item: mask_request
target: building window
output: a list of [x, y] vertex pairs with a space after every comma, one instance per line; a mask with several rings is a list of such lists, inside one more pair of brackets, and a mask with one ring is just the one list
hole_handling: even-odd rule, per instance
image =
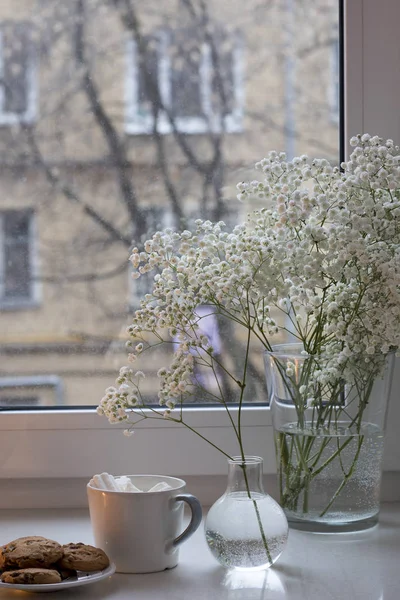
[[36, 396], [18, 396], [20, 395], [12, 396], [4, 396], [0, 395], [0, 408], [9, 408], [13, 409], [18, 408], [30, 408], [35, 407], [40, 405], [40, 399]]
[[34, 122], [36, 113], [36, 79], [35, 56], [33, 49], [30, 25], [24, 22], [16, 23], [5, 22], [1, 24], [0, 29], [0, 125], [29, 124]]
[[180, 132], [190, 134], [198, 134], [210, 132], [241, 132], [243, 128], [244, 96], [243, 57], [243, 41], [239, 32], [229, 35], [220, 30], [203, 36], [197, 29], [187, 28], [179, 30], [161, 30], [154, 34], [145, 38], [140, 46], [133, 39], [128, 42], [127, 109], [126, 132], [132, 134], [151, 134], [155, 131], [162, 134], [170, 133], [175, 129]]
[[0, 409], [7, 409], [26, 408], [38, 406], [56, 406], [64, 404], [64, 388], [62, 379], [57, 375], [44, 375], [39, 375], [0, 377]]
[[29, 210], [11, 210], [0, 213], [0, 307], [5, 308], [16, 308], [30, 305], [38, 300], [37, 286], [35, 279], [34, 234], [34, 213]]

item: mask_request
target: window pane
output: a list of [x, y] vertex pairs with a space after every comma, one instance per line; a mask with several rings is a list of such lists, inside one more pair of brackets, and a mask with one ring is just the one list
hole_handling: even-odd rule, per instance
[[12, 300], [29, 299], [31, 295], [31, 275], [29, 225], [32, 215], [23, 211], [10, 211], [3, 214], [3, 239], [4, 271], [3, 296], [5, 300]]
[[29, 250], [27, 240], [23, 243], [11, 244], [6, 245], [5, 250], [5, 276], [4, 280], [5, 292], [4, 294], [5, 298], [29, 298], [30, 292], [30, 279]]
[[4, 90], [4, 111], [12, 113], [23, 114], [28, 108], [28, 81], [29, 53], [33, 51], [30, 47], [29, 32], [29, 24], [25, 23], [7, 23], [2, 27]]
[[242, 47], [241, 33], [240, 30], [231, 33], [220, 29], [215, 32], [210, 41], [211, 67], [212, 69], [212, 101], [215, 111], [224, 116], [233, 112], [235, 105], [235, 75], [235, 69], [237, 65]]
[[203, 59], [202, 44], [195, 30], [187, 28], [173, 33], [169, 38], [170, 44], [169, 56], [171, 61], [170, 65], [171, 93], [171, 106], [172, 114], [176, 117], [189, 117], [204, 116], [204, 112], [202, 104], [202, 88], [205, 84], [203, 75], [202, 79], [202, 63]]
[[9, 211], [4, 214], [4, 230], [6, 242], [8, 244], [17, 244], [26, 243], [29, 233], [29, 221], [30, 215], [24, 211]]
[[137, 61], [138, 70], [137, 72], [138, 102], [141, 110], [150, 115], [152, 114], [152, 98], [156, 97], [159, 92], [159, 80], [158, 76], [159, 60], [159, 42], [156, 36], [146, 36], [143, 40], [145, 50], [141, 51], [138, 45], [134, 44], [134, 55], [133, 60]]
[[[338, 164], [338, 0], [267, 1], [251, 0], [188, 0], [111, 2], [107, 0], [18, 0], [18, 11], [11, 1], [0, 5], [2, 84], [0, 88], [0, 312], [1, 383], [12, 373], [12, 386], [5, 388], [2, 407], [23, 405], [62, 406], [98, 405], [107, 386], [113, 385], [119, 369], [127, 361], [126, 332], [132, 312], [152, 286], [152, 275], [132, 281], [129, 257], [132, 246], [142, 244], [158, 227], [191, 228], [196, 218], [226, 221], [229, 230], [245, 217], [245, 208], [237, 199], [236, 183], [254, 178], [253, 165], [271, 150], [284, 151], [290, 157], [304, 154], [326, 158]], [[210, 312], [203, 320], [206, 334], [233, 370], [242, 366], [245, 338], [239, 328]], [[265, 402], [267, 397], [261, 348], [254, 342], [246, 398], [248, 402]], [[161, 346], [154, 358], [138, 366], [148, 373], [142, 390], [147, 401], [157, 403], [158, 369], [169, 362]], [[19, 386], [29, 377], [60, 382], [45, 394]], [[191, 403], [212, 401], [213, 385], [204, 372], [197, 373], [207, 392], [191, 399]], [[220, 376], [230, 398], [229, 381]], [[31, 214], [35, 214], [35, 227], [31, 228]], [[168, 348], [174, 349], [173, 335]]]

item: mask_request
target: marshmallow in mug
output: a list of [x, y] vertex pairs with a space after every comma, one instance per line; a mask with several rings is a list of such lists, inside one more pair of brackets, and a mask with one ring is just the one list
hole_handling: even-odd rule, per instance
[[[93, 487], [110, 491], [129, 492], [143, 492], [145, 491], [136, 487], [126, 475], [114, 478], [113, 476], [107, 473], [101, 473], [103, 474], [96, 475], [91, 479], [89, 483]], [[164, 491], [172, 488], [165, 482], [159, 482], [147, 491], [152, 492]]]

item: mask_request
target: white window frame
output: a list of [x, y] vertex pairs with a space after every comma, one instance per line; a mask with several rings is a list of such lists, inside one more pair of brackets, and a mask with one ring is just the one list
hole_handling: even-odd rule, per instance
[[[239, 35], [235, 35], [234, 46], [232, 51], [233, 69], [233, 111], [222, 118], [213, 111], [211, 100], [211, 84], [212, 66], [211, 49], [208, 44], [203, 43], [201, 49], [200, 80], [201, 103], [205, 118], [198, 116], [176, 117], [174, 120], [177, 131], [187, 134], [202, 134], [210, 132], [216, 133], [222, 130], [227, 133], [239, 133], [243, 131], [244, 104], [245, 99], [244, 84], [244, 50], [242, 41]], [[128, 38], [126, 44], [126, 65], [125, 104], [126, 108], [125, 129], [126, 133], [132, 135], [151, 135], [154, 131], [154, 117], [151, 113], [145, 114], [140, 114], [138, 95], [138, 70], [137, 47], [135, 40]], [[168, 32], [161, 30], [158, 34], [157, 52], [158, 56], [158, 82], [161, 99], [164, 106], [168, 109], [171, 103], [171, 80], [170, 76], [171, 66], [170, 52], [168, 52], [169, 38]], [[157, 132], [163, 135], [172, 133], [173, 129], [167, 114], [161, 112], [157, 118]]]
[[0, 311], [8, 310], [12, 311], [36, 307], [40, 305], [41, 301], [41, 286], [39, 280], [39, 264], [37, 242], [37, 222], [35, 213], [30, 210], [28, 234], [29, 254], [29, 263], [31, 276], [30, 281], [30, 294], [29, 298], [8, 298], [4, 297], [3, 285], [4, 261], [4, 246], [2, 242], [6, 237], [3, 230], [4, 224], [4, 214], [8, 212], [28, 212], [30, 209], [6, 209], [0, 211]]
[[[109, 425], [104, 417], [99, 417], [94, 410], [78, 411], [59, 410], [53, 411], [2, 412], [0, 422], [0, 453], [2, 464], [2, 478], [17, 480], [44, 481], [52, 478], [59, 483], [63, 478], [80, 479], [80, 488], [96, 472], [107, 471], [117, 474], [139, 472], [152, 472], [192, 476], [226, 476], [226, 459], [189, 431], [165, 421], [144, 421], [137, 428], [133, 438], [126, 438], [122, 433], [123, 425]], [[400, 43], [396, 30], [400, 15], [400, 3], [396, 0], [383, 0], [385, 6], [375, 0], [348, 0], [345, 4], [345, 45], [347, 56], [345, 75], [346, 94], [345, 105], [346, 126], [345, 139], [356, 133], [367, 131], [400, 140], [400, 116], [396, 101], [400, 96], [400, 73], [396, 59]], [[275, 473], [274, 447], [269, 407], [245, 406], [243, 413], [244, 438], [248, 452], [263, 456], [265, 463], [264, 472]], [[229, 452], [237, 452], [230, 425], [222, 408], [191, 408], [186, 415], [189, 424], [224, 447]], [[390, 480], [399, 494], [400, 464], [400, 448], [397, 431], [400, 420], [400, 404], [397, 397], [400, 384], [399, 358], [395, 370], [386, 437], [385, 470], [394, 472], [395, 477]], [[8, 483], [2, 498], [2, 505], [11, 504], [13, 496], [12, 486]], [[49, 495], [49, 483], [42, 488]]]
[[[26, 72], [27, 84], [27, 107], [24, 113], [7, 112], [3, 109], [5, 100], [5, 95], [4, 86], [0, 84], [0, 126], [10, 126], [22, 124], [29, 125], [33, 124], [36, 120], [37, 116], [37, 99], [38, 95], [37, 82], [37, 57], [35, 52], [31, 51], [28, 57], [28, 64]], [[3, 34], [0, 28], [0, 81], [2, 81], [4, 76], [4, 59]]]

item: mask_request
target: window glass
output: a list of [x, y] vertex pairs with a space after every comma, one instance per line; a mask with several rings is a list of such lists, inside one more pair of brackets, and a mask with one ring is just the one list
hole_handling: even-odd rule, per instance
[[170, 64], [170, 69], [169, 74], [171, 90], [171, 110], [174, 116], [201, 117], [204, 111], [202, 104], [202, 92], [205, 85], [204, 53], [201, 41], [195, 28], [184, 28], [170, 33], [168, 40], [169, 44]]
[[33, 247], [31, 230], [31, 226], [33, 215], [32, 211], [22, 210], [17, 211], [4, 211], [0, 216], [0, 224], [2, 248], [1, 247], [2, 261], [2, 275], [0, 304], [7, 305], [9, 309], [16, 308], [24, 301], [33, 300], [33, 286], [32, 275]]
[[[236, 199], [238, 181], [254, 179], [253, 165], [271, 150], [285, 151], [289, 158], [306, 153], [338, 162], [338, 0], [169, 0], [163, 3], [158, 0], [6, 0], [0, 3], [0, 268], [0, 408], [97, 405], [126, 359], [125, 334], [131, 313], [151, 286], [151, 276], [132, 280], [128, 260], [133, 243], [141, 244], [157, 229], [166, 227], [189, 228], [197, 218], [225, 221], [229, 229], [244, 218], [245, 207]], [[203, 323], [218, 350], [234, 365], [242, 362], [244, 341], [240, 332], [211, 313]], [[255, 344], [250, 359], [251, 380], [247, 392], [247, 402], [265, 402], [267, 396], [261, 349]], [[148, 375], [143, 385], [146, 401], [157, 403], [157, 370], [167, 362], [161, 349], [156, 360], [142, 366]], [[192, 403], [207, 401], [207, 397], [192, 398]], [[205, 373], [197, 376], [208, 386]]]
[[[1, 78], [0, 101], [0, 123], [8, 124], [24, 122], [30, 122], [34, 119], [36, 82], [35, 78], [36, 60], [32, 37], [33, 28], [31, 22], [22, 20], [21, 21], [5, 19], [0, 23], [0, 72]], [[12, 10], [9, 17], [13, 19]]]

